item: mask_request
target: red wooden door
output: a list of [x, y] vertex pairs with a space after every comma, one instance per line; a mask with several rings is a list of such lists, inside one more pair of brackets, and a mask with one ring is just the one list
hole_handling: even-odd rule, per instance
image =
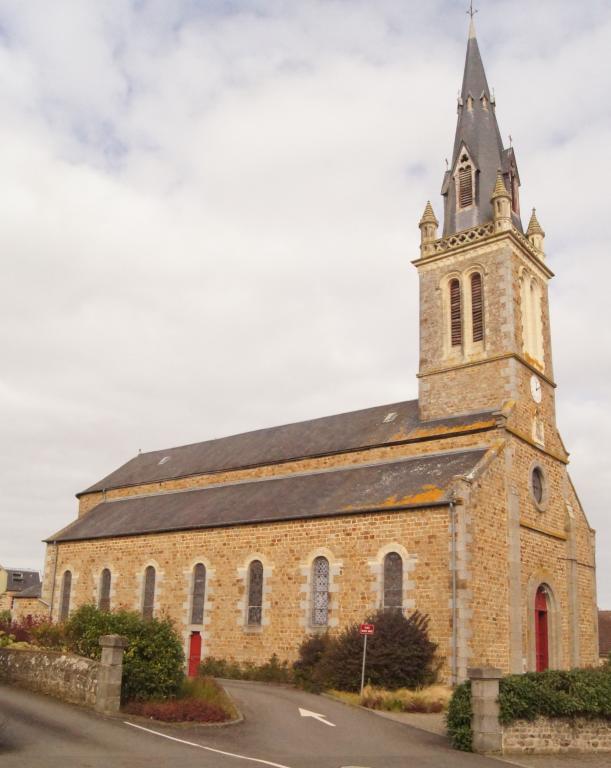
[[536, 671], [543, 671], [549, 668], [548, 634], [548, 605], [546, 593], [544, 589], [540, 587], [537, 592], [535, 602], [535, 631], [536, 653]]
[[190, 638], [189, 651], [188, 676], [191, 677], [197, 677], [198, 669], [201, 659], [201, 635], [199, 631], [192, 631]]

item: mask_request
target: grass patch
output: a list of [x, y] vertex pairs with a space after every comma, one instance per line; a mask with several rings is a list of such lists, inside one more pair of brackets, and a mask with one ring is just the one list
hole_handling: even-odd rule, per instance
[[335, 690], [330, 690], [329, 694], [347, 704], [358, 705], [373, 709], [387, 711], [421, 713], [438, 713], [446, 711], [452, 694], [451, 688], [441, 685], [434, 685], [412, 690], [405, 688], [392, 691], [372, 686], [366, 686], [363, 691], [363, 695]]
[[133, 701], [126, 704], [122, 710], [126, 713], [165, 722], [183, 722], [220, 723], [237, 718], [238, 713], [230, 698], [219, 684], [211, 678], [196, 678], [194, 679], [185, 679], [176, 698], [163, 700]]

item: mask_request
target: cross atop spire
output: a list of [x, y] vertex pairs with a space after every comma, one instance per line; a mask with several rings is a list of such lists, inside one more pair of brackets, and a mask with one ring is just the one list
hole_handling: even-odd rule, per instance
[[473, 0], [471, 0], [469, 8], [466, 13], [470, 16], [469, 33], [469, 39], [475, 38], [476, 36], [475, 28], [474, 19], [475, 14], [479, 12], [478, 9], [473, 9]]
[[[497, 181], [497, 170], [501, 168], [506, 186], [516, 198], [513, 208], [512, 220], [514, 225], [522, 229], [518, 213], [517, 196], [519, 181], [513, 148], [504, 148], [495, 113], [495, 101], [488, 84], [472, 19], [477, 12], [471, 0], [467, 13], [470, 17], [469, 34], [462, 87], [458, 103], [458, 117], [452, 159], [449, 170], [445, 173], [442, 194], [445, 198], [444, 211], [444, 236], [493, 220], [490, 199]], [[466, 182], [468, 172], [472, 176], [471, 183]], [[458, 188], [461, 184], [460, 195]]]

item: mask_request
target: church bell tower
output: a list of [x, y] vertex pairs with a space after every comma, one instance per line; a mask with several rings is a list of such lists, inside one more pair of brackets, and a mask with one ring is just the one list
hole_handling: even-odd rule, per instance
[[441, 419], [464, 413], [491, 410], [504, 414], [516, 429], [536, 443], [566, 455], [556, 429], [547, 283], [554, 276], [545, 261], [544, 234], [534, 210], [525, 233], [520, 214], [520, 177], [513, 147], [504, 147], [497, 121], [495, 96], [489, 88], [473, 24], [471, 19], [462, 87], [458, 102], [458, 116], [451, 163], [443, 178], [443, 230], [440, 237], [438, 220], [429, 201], [420, 220], [421, 240], [420, 257], [413, 262], [418, 269], [420, 285], [420, 336], [419, 405], [422, 420]]

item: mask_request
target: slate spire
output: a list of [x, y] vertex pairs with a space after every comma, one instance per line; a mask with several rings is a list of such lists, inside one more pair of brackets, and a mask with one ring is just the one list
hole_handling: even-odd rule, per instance
[[512, 196], [512, 223], [521, 230], [518, 195], [519, 179], [513, 148], [504, 149], [495, 113], [495, 101], [488, 84], [477, 40], [473, 16], [470, 21], [468, 42], [462, 87], [458, 102], [458, 117], [451, 165], [445, 175], [442, 190], [444, 198], [444, 236], [491, 221], [493, 217], [491, 197], [495, 188], [498, 169], [502, 170], [505, 183]]

